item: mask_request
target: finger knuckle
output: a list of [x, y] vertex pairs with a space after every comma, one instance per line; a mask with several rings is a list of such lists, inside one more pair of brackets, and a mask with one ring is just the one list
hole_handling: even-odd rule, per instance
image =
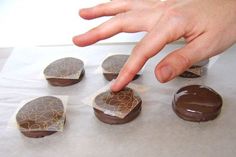
[[164, 13], [164, 17], [168, 19], [168, 20], [179, 19], [182, 17], [183, 17], [183, 15], [181, 9], [180, 9], [176, 7], [168, 7], [165, 11]]
[[122, 0], [121, 3], [123, 3], [124, 6], [128, 6], [132, 5], [132, 4], [131, 0]]
[[141, 60], [145, 60], [145, 61], [149, 59], [151, 56], [149, 53], [144, 53], [146, 52], [142, 53], [137, 51], [134, 51], [133, 54], [135, 56]]
[[104, 31], [105, 30], [100, 27], [98, 27], [93, 30], [96, 35], [96, 37], [100, 39], [103, 38]]
[[176, 66], [178, 66], [177, 69], [179, 67], [181, 71], [182, 71], [188, 68], [192, 65], [191, 61], [187, 56], [180, 53], [176, 53], [174, 57], [175, 60], [178, 61]]
[[151, 49], [149, 50], [146, 49], [146, 51], [143, 47], [143, 44], [139, 44], [141, 43], [137, 44], [133, 50], [132, 54], [135, 56], [136, 56], [141, 59], [143, 60], [147, 60], [152, 57], [157, 53], [156, 51]]
[[117, 14], [114, 19], [116, 21], [117, 21], [118, 24], [121, 32], [123, 32], [126, 27], [125, 23], [126, 13], [119, 13], [121, 14]]
[[130, 76], [132, 76], [136, 75], [136, 73], [135, 69], [129, 66], [124, 66], [126, 67], [123, 67], [122, 73], [124, 73]]
[[102, 4], [98, 4], [96, 7], [96, 8], [100, 8], [101, 9], [106, 7], [106, 4], [104, 3], [100, 3]]
[[108, 8], [107, 10], [108, 6], [108, 5], [104, 3], [103, 4], [99, 4], [95, 7], [93, 9], [94, 14], [95, 13], [99, 13], [103, 15], [106, 15], [108, 12]]
[[125, 13], [120, 13], [116, 15], [115, 14], [115, 19], [121, 21], [124, 19], [125, 15]]
[[180, 12], [179, 8], [170, 7], [165, 11], [161, 20], [162, 24], [165, 24], [168, 29], [170, 30], [167, 34], [169, 40], [168, 41], [168, 42], [172, 42], [172, 41], [176, 40], [185, 33], [185, 30], [187, 22], [185, 17], [181, 11]]

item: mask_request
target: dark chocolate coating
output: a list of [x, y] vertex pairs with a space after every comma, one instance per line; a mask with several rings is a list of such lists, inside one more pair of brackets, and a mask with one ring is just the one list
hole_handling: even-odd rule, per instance
[[[189, 68], [190, 70], [190, 71], [185, 71], [181, 74], [179, 75], [180, 77], [189, 78], [197, 78], [202, 76], [206, 74], [207, 69], [206, 65], [209, 63], [209, 59], [208, 59], [201, 61], [193, 65]], [[198, 74], [196, 74], [192, 72], [191, 71], [192, 70], [199, 71], [200, 75]]]
[[206, 73], [206, 69], [200, 68], [194, 68], [197, 70], [202, 70], [201, 75], [198, 75], [188, 71], [185, 71], [181, 74], [178, 76], [185, 78], [198, 78], [205, 74]]
[[117, 116], [112, 116], [105, 113], [97, 108], [94, 107], [94, 112], [96, 117], [101, 121], [108, 124], [122, 124], [127, 123], [133, 120], [138, 116], [141, 111], [141, 107], [142, 101], [140, 97], [133, 90], [129, 88], [126, 88], [121, 91], [115, 93], [110, 91], [104, 92], [95, 97], [94, 103], [99, 107], [103, 109], [108, 110], [113, 112], [118, 111], [122, 113], [127, 113], [127, 115], [123, 118], [121, 118]]
[[[118, 55], [114, 55], [110, 56], [104, 60], [102, 64], [103, 72], [104, 77], [109, 81], [110, 81], [117, 78], [118, 75], [120, 71], [126, 62], [129, 56], [130, 55], [125, 55], [122, 54]], [[140, 75], [138, 74], [137, 73], [133, 79], [134, 80], [136, 80]]]
[[[111, 81], [112, 81], [112, 80], [117, 78], [119, 74], [109, 73], [103, 73], [103, 74], [106, 79], [106, 80]], [[133, 79], [134, 80], [138, 79], [140, 76], [140, 74], [136, 74]]]
[[63, 104], [61, 100], [55, 97], [51, 96], [43, 96], [45, 97], [40, 97], [33, 100], [25, 104], [18, 112], [16, 116], [16, 120], [20, 130], [22, 134], [23, 134], [28, 137], [37, 138], [38, 138], [50, 135], [57, 132], [59, 130], [61, 130], [65, 123], [64, 108]]
[[55, 131], [21, 131], [21, 133], [27, 137], [32, 138], [40, 138], [51, 135], [57, 132]]
[[[45, 68], [44, 73], [45, 77], [49, 83], [50, 84], [54, 86], [65, 86], [72, 85], [76, 83], [80, 82], [85, 72], [84, 69], [84, 62], [79, 59], [70, 57], [66, 57], [66, 58], [59, 59], [55, 61], [50, 64]], [[74, 77], [78, 77], [79, 78], [74, 78]]]
[[61, 87], [65, 86], [69, 86], [77, 83], [81, 81], [85, 73], [85, 71], [84, 69], [81, 73], [80, 77], [77, 79], [65, 79], [53, 78], [49, 78], [47, 79], [48, 83], [54, 86], [61, 86]]
[[172, 104], [173, 109], [176, 114], [181, 118], [188, 121], [199, 122], [207, 121], [215, 119], [220, 113], [222, 105], [223, 102], [221, 97], [217, 92], [210, 88], [205, 86], [197, 85], [191, 85], [182, 88], [178, 90], [174, 96], [174, 98]]
[[114, 124], [122, 124], [127, 123], [133, 120], [140, 114], [141, 110], [141, 101], [126, 117], [122, 119], [118, 117], [114, 116], [112, 116], [105, 114], [101, 111], [94, 108], [94, 112], [96, 117], [101, 121], [105, 123], [113, 125]]

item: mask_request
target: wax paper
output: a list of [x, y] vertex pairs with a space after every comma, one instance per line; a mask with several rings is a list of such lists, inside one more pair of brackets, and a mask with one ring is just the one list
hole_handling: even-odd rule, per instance
[[[31, 98], [26, 100], [22, 100], [18, 106], [14, 113], [11, 117], [8, 123], [7, 129], [14, 129], [16, 128], [20, 130], [21, 131], [63, 131], [66, 117], [66, 109], [68, 98], [68, 96], [31, 96]], [[60, 102], [62, 103], [63, 111], [64, 111], [60, 119], [55, 119], [54, 123], [53, 124], [49, 123], [51, 125], [42, 126], [44, 125], [38, 125], [35, 127], [31, 127], [30, 129], [26, 129], [18, 125], [16, 119], [17, 115], [22, 108], [23, 107], [28, 103], [37, 99], [41, 99], [42, 97], [47, 98], [53, 98], [53, 102], [59, 103], [58, 102], [58, 101]], [[39, 105], [36, 109], [35, 107], [38, 105], [34, 105], [34, 109], [38, 110], [38, 114], [37, 114], [33, 117], [28, 118], [28, 119], [32, 118], [32, 122], [33, 120], [37, 125], [40, 120], [36, 120], [39, 119], [36, 117], [43, 117], [45, 113], [45, 111], [42, 107], [42, 103], [39, 101], [37, 101], [41, 103], [41, 109]], [[54, 115], [55, 115], [57, 111], [55, 110], [50, 113]], [[29, 114], [22, 117], [20, 118], [26, 119]], [[34, 111], [30, 111], [27, 113], [35, 113]], [[46, 124], [47, 123], [46, 120], [44, 124]], [[59, 100], [57, 101], [54, 100], [57, 99]], [[41, 121], [40, 124], [42, 124]], [[44, 110], [43, 112], [41, 111]], [[49, 101], [48, 103], [50, 103]], [[53, 108], [55, 109], [57, 108]], [[47, 114], [49, 114], [48, 112]]]
[[[236, 47], [233, 47], [219, 57], [211, 58], [206, 75], [194, 79], [178, 77], [168, 83], [162, 84], [157, 81], [154, 74], [154, 69], [162, 57], [183, 45], [168, 45], [157, 55], [148, 61], [143, 76], [132, 82], [152, 87], [142, 95], [143, 104], [141, 113], [136, 119], [129, 123], [122, 125], [108, 125], [101, 122], [96, 118], [91, 107], [80, 103], [82, 99], [106, 85], [108, 83], [101, 74], [95, 74], [94, 71], [101, 63], [104, 58], [108, 53], [120, 51], [127, 52], [131, 52], [134, 45], [116, 45], [97, 45], [84, 48], [78, 48], [73, 46], [61, 47], [45, 47], [23, 48], [15, 49], [10, 57], [1, 74], [0, 85], [0, 151], [0, 157], [26, 157], [30, 156], [39, 157], [51, 156], [62, 157], [68, 156], [73, 157], [96, 157], [100, 156], [105, 157], [119, 157], [123, 156], [136, 157], [151, 157], [155, 156], [162, 157], [221, 157], [225, 156], [230, 157], [234, 157], [236, 153], [236, 114], [235, 96], [236, 92], [235, 69]], [[10, 117], [18, 106], [19, 102], [27, 98], [29, 93], [33, 94], [52, 95], [68, 95], [69, 97], [67, 108], [67, 122], [63, 132], [59, 132], [41, 139], [30, 139], [22, 135], [17, 129], [7, 130], [5, 128]], [[215, 120], [202, 123], [197, 123], [185, 121], [179, 118], [173, 111], [171, 105], [174, 93], [180, 88], [191, 84], [200, 84], [209, 86], [218, 92], [223, 97], [223, 104], [221, 113]], [[88, 59], [85, 65], [85, 76], [82, 81], [69, 87], [53, 87], [47, 84], [46, 81], [37, 77], [42, 69], [42, 62], [59, 58], [69, 56]]]

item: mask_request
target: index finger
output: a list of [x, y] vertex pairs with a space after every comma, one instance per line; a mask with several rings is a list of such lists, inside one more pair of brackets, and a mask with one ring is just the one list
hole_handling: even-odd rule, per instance
[[140, 71], [149, 58], [153, 57], [156, 54], [168, 43], [172, 41], [176, 40], [182, 36], [184, 32], [182, 30], [183, 27], [179, 26], [173, 26], [173, 22], [170, 20], [163, 20], [163, 23], [161, 20], [160, 23], [156, 25], [154, 29], [152, 29], [150, 33], [149, 33], [136, 45], [131, 54], [131, 55], [121, 70], [115, 82], [112, 84], [111, 89], [113, 91], [118, 91], [125, 87], [128, 83], [132, 81], [133, 77]]
[[131, 2], [129, 1], [113, 1], [111, 2], [103, 3], [93, 7], [87, 8], [85, 8], [81, 9], [79, 13], [82, 18], [87, 19], [92, 19], [104, 16], [112, 16], [120, 13], [125, 12], [129, 10], [131, 6]]
[[164, 47], [164, 43], [160, 44], [159, 47], [160, 48], [157, 49], [152, 47], [155, 45], [149, 43], [153, 37], [152, 33], [149, 33], [142, 39], [134, 49], [129, 58], [121, 70], [117, 78], [113, 84], [112, 83], [111, 90], [114, 91], [118, 91], [125, 87], [130, 82], [131, 82], [134, 77], [142, 68], [147, 61], [147, 60], [153, 56], [154, 52], [158, 52], [158, 50], [159, 49], [161, 49]]

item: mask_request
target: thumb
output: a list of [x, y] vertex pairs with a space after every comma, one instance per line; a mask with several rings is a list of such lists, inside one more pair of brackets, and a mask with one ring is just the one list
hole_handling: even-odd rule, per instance
[[174, 78], [182, 73], [194, 64], [200, 61], [208, 58], [211, 57], [212, 52], [210, 51], [214, 50], [210, 47], [211, 43], [207, 34], [203, 34], [194, 40], [183, 47], [174, 51], [169, 54], [156, 66], [155, 71], [156, 78], [161, 82], [163, 83], [173, 79]]

